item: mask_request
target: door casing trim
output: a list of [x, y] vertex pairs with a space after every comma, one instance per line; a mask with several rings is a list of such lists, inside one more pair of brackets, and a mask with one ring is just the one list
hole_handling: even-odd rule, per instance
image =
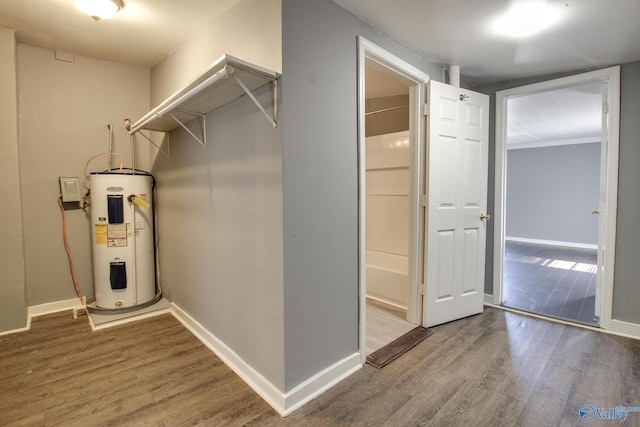
[[357, 39], [358, 49], [358, 233], [359, 237], [358, 248], [359, 304], [359, 349], [362, 363], [366, 363], [366, 171], [365, 152], [366, 144], [365, 121], [365, 60], [372, 60], [394, 73], [410, 81], [410, 137], [412, 150], [410, 164], [410, 201], [409, 268], [408, 321], [417, 324], [423, 324], [422, 302], [418, 290], [418, 284], [421, 280], [422, 268], [422, 239], [424, 223], [424, 210], [420, 208], [419, 197], [424, 191], [425, 175], [425, 117], [422, 113], [422, 107], [426, 102], [426, 84], [431, 78], [425, 73], [363, 37], [359, 35]]
[[606, 248], [614, 248], [605, 252], [604, 259], [605, 271], [603, 276], [601, 318], [601, 328], [615, 330], [616, 322], [612, 323], [613, 284], [614, 274], [617, 209], [620, 106], [620, 67], [616, 66], [518, 87], [496, 92], [495, 167], [494, 239], [493, 264], [493, 304], [502, 305], [502, 298], [504, 267], [505, 212], [506, 182], [506, 146], [507, 102], [508, 98], [597, 81], [608, 81], [607, 100], [609, 107], [608, 145], [607, 168], [606, 234], [604, 244]]

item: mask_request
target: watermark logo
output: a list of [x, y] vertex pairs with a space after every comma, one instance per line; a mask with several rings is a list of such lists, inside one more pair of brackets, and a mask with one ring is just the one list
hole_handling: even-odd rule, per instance
[[640, 412], [640, 407], [629, 407], [621, 406], [609, 408], [598, 408], [591, 405], [583, 405], [578, 412], [580, 419], [585, 422], [590, 422], [596, 419], [603, 420], [618, 420], [623, 423], [625, 422], [630, 412]]

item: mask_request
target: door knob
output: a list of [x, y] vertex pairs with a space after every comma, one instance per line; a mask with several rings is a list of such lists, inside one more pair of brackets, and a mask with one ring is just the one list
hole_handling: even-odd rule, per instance
[[601, 212], [597, 209], [592, 209], [591, 212], [592, 215], [597, 214], [598, 214]]
[[491, 216], [488, 214], [484, 214], [484, 213], [480, 215], [480, 220], [485, 221], [486, 221], [490, 220]]

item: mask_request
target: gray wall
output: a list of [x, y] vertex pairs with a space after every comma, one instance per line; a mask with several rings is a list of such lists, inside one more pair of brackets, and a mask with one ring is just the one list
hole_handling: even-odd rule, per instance
[[0, 332], [25, 327], [27, 318], [27, 309], [25, 287], [25, 272], [20, 184], [18, 156], [18, 137], [16, 67], [16, 43], [14, 30], [0, 27], [0, 95], [0, 164], [0, 197], [2, 201], [2, 209], [0, 209]]
[[[160, 277], [165, 294], [170, 300], [196, 320], [275, 386], [282, 389], [284, 374], [282, 271], [282, 161], [280, 129], [274, 129], [248, 97], [245, 96], [216, 110], [207, 117], [207, 148], [203, 147], [181, 129], [171, 133], [171, 158], [159, 154], [152, 170], [157, 177], [158, 224]], [[270, 91], [266, 87], [256, 93], [267, 110], [271, 101]]]
[[[282, 218], [282, 123], [275, 130], [246, 95], [210, 113], [207, 118], [207, 148], [203, 147], [179, 128], [170, 135], [171, 158], [157, 153], [153, 167], [158, 183], [159, 262], [163, 289], [170, 300], [200, 324], [278, 389], [284, 390], [283, 249]], [[217, 58], [226, 53], [273, 71], [281, 69], [281, 5], [279, 0], [241, 0], [192, 36], [190, 40], [154, 67], [151, 72], [151, 98], [155, 104], [192, 80]], [[267, 85], [255, 93], [264, 108], [272, 112], [271, 88]], [[198, 121], [192, 123], [199, 134]]]
[[[640, 61], [621, 65], [621, 103], [620, 148], [617, 233], [615, 270], [614, 274], [613, 311], [612, 315], [614, 319], [634, 323], [640, 323], [640, 287], [637, 282], [640, 275], [640, 265], [637, 254], [637, 245], [640, 240], [640, 230], [635, 224], [640, 206], [640, 171], [637, 166], [640, 161], [640, 122], [638, 118], [640, 114]], [[498, 91], [561, 77], [571, 74], [577, 74], [581, 71], [501, 83], [473, 89], [491, 96], [490, 122], [489, 169], [488, 205], [491, 210], [494, 206], [495, 168], [495, 93]], [[489, 221], [487, 231], [487, 244], [485, 276], [485, 294], [493, 294], [493, 238], [493, 223]]]
[[509, 149], [507, 155], [506, 236], [511, 237], [597, 245], [598, 233], [598, 216], [591, 214], [591, 209], [598, 209], [599, 197], [600, 155], [601, 143], [591, 143], [519, 149]]
[[[56, 60], [54, 51], [20, 43], [18, 52], [19, 134], [21, 187], [22, 193], [27, 296], [29, 306], [75, 298], [76, 296], [62, 239], [62, 223], [57, 198], [60, 193], [59, 176], [83, 176], [85, 164], [92, 156], [109, 150], [107, 123], [113, 125], [113, 151], [123, 155], [125, 166], [131, 166], [129, 137], [123, 125], [123, 117], [139, 117], [149, 109], [149, 73], [147, 69], [76, 55], [73, 63]], [[67, 232], [80, 288], [90, 301], [93, 295], [93, 276], [91, 254], [91, 229], [88, 212], [70, 206], [67, 215]], [[103, 171], [109, 164], [106, 156], [89, 163], [87, 171]], [[148, 169], [148, 151], [137, 148], [137, 168]], [[83, 184], [88, 188], [89, 183], [84, 179]]]
[[[114, 131], [114, 150], [123, 154], [126, 167], [131, 164], [129, 138], [123, 126], [123, 117], [141, 116], [149, 107], [149, 73], [147, 69], [75, 55], [73, 62], [56, 60], [54, 51], [25, 44], [15, 45], [11, 30], [1, 29], [2, 38], [0, 76], [2, 98], [0, 119], [2, 158], [1, 162], [3, 210], [1, 223], [2, 243], [0, 250], [0, 300], [10, 306], [0, 314], [0, 332], [26, 326], [27, 307], [76, 298], [62, 237], [62, 222], [57, 200], [59, 193], [59, 176], [82, 176], [86, 161], [95, 154], [106, 151], [108, 144], [107, 123], [112, 123]], [[80, 288], [89, 300], [93, 295], [90, 228], [88, 216], [84, 211], [67, 206], [67, 231]], [[106, 169], [107, 159], [103, 158], [89, 164], [89, 171]], [[148, 168], [147, 151], [138, 150], [138, 167]]]
[[287, 391], [316, 373], [358, 350], [358, 190], [357, 130], [357, 36], [362, 35], [438, 79], [442, 74], [441, 69], [426, 62], [380, 35], [330, 0], [283, 0], [283, 74], [282, 81], [283, 103], [282, 115], [283, 133], [284, 205], [285, 362]]
[[[357, 37], [360, 33], [438, 79], [443, 71], [430, 64], [383, 37], [330, 0], [286, 0], [282, 2], [282, 44], [265, 46], [263, 55], [283, 53], [279, 128], [274, 131], [246, 96], [208, 115], [209, 146], [204, 150], [179, 130], [171, 135], [171, 160], [157, 155], [153, 170], [157, 172], [161, 282], [170, 298], [279, 389], [286, 392], [340, 360], [358, 351], [358, 282]], [[175, 72], [157, 72], [154, 67], [152, 74], [152, 99], [183, 78]], [[198, 47], [216, 42], [203, 33], [195, 36], [184, 48], [195, 60]], [[223, 27], [246, 12], [251, 18], [253, 0], [241, 2], [239, 13], [221, 15]], [[267, 91], [260, 98], [269, 109]], [[166, 60], [186, 57], [180, 51]], [[160, 71], [176, 68], [160, 63]], [[247, 36], [245, 46], [253, 39]]]
[[640, 241], [640, 228], [637, 223], [640, 210], [640, 135], [640, 62], [623, 65], [621, 69], [621, 115], [618, 200], [617, 234], [613, 302], [613, 318], [618, 320], [640, 324], [640, 265], [638, 253], [638, 245]]

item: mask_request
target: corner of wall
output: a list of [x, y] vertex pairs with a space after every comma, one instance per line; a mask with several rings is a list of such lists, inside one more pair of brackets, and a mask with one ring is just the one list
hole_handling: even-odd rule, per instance
[[157, 64], [151, 70], [151, 106], [157, 105], [164, 99], [188, 83], [205, 70], [208, 65], [224, 54], [228, 54], [279, 73], [282, 73], [282, 0], [240, 0], [237, 4], [215, 19], [206, 27], [198, 32], [187, 42]]
[[0, 330], [5, 331], [23, 328], [27, 321], [27, 308], [25, 284], [25, 269], [23, 227], [22, 223], [23, 213], [20, 184], [18, 141], [17, 68], [17, 44], [14, 30], [0, 27], [0, 94], [0, 136], [0, 186], [0, 196], [3, 201], [3, 208], [0, 212], [0, 233], [2, 237], [0, 245]]
[[231, 348], [175, 304], [172, 304], [172, 314], [197, 338], [214, 353], [247, 384], [282, 416], [288, 415], [361, 368], [360, 354], [356, 353], [341, 360], [323, 370], [288, 392], [284, 392], [257, 371]]
[[[60, 191], [59, 176], [84, 176], [86, 161], [107, 148], [110, 134], [106, 124], [112, 124], [112, 151], [121, 154], [126, 167], [132, 165], [131, 141], [122, 124], [122, 117], [135, 117], [148, 111], [149, 69], [77, 55], [73, 63], [56, 60], [53, 50], [20, 43], [17, 51], [18, 137], [20, 163], [15, 188], [21, 201], [23, 213], [24, 264], [27, 274], [24, 282], [29, 306], [45, 304], [74, 297], [76, 293], [70, 273], [68, 256], [62, 244], [62, 226], [61, 213], [57, 201]], [[91, 298], [93, 294], [90, 218], [76, 205], [77, 209], [65, 209], [69, 245], [72, 249], [77, 280], [82, 293]], [[88, 164], [88, 171], [104, 170], [108, 165], [107, 157], [103, 157]], [[135, 150], [144, 155], [135, 163], [137, 168], [146, 168], [148, 159], [141, 150]]]

